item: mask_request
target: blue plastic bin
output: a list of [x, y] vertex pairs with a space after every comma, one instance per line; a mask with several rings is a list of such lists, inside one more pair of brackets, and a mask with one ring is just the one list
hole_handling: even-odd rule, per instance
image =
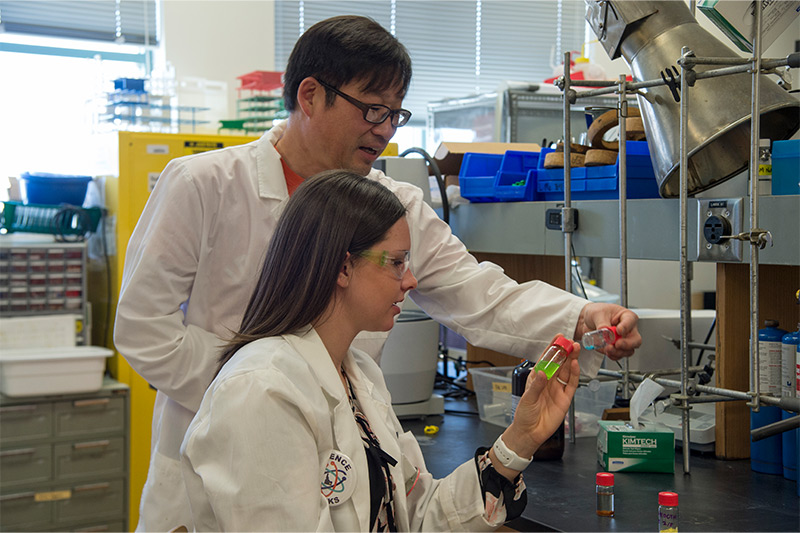
[[540, 152], [510, 151], [505, 151], [500, 169], [497, 173], [494, 186], [496, 198], [500, 201], [533, 201], [537, 199], [536, 181], [537, 171], [540, 156]]
[[[571, 188], [573, 200], [599, 200], [619, 198], [619, 158], [615, 165], [571, 168]], [[658, 186], [651, 160], [647, 141], [627, 141], [627, 199], [646, 198], [660, 198]], [[557, 201], [563, 200], [564, 169], [543, 169], [544, 156], [553, 149], [544, 149], [541, 154], [537, 182], [537, 189], [542, 200]]]
[[772, 195], [795, 195], [800, 194], [800, 139], [776, 141], [772, 143]]
[[471, 153], [464, 153], [459, 174], [459, 181], [461, 196], [473, 202], [493, 202], [497, 201], [495, 190], [496, 175], [500, 168], [504, 156], [499, 154]]
[[89, 176], [81, 176], [44, 173], [31, 173], [25, 172], [20, 176], [22, 200], [24, 204], [58, 205], [63, 204], [82, 206], [87, 192], [88, 185], [93, 179]]
[[119, 78], [114, 80], [114, 89], [117, 91], [121, 91], [135, 93], [145, 93], [145, 79], [133, 78]]

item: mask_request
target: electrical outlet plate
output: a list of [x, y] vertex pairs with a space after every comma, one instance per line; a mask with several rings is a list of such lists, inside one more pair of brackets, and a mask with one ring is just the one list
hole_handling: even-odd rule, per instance
[[697, 261], [726, 262], [742, 262], [742, 241], [735, 239], [726, 238], [713, 245], [707, 238], [705, 227], [710, 218], [717, 217], [725, 221], [730, 228], [729, 235], [736, 235], [742, 232], [743, 218], [742, 206], [743, 198], [715, 199], [704, 199], [698, 199], [698, 212]]

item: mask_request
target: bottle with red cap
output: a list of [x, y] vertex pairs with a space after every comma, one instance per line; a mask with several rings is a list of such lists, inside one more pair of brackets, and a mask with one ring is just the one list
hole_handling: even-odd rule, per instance
[[548, 380], [551, 379], [573, 350], [573, 342], [562, 336], [558, 336], [548, 347], [540, 357], [533, 369], [537, 371], [542, 370], [546, 375]]
[[659, 492], [658, 497], [658, 532], [678, 532], [678, 494], [674, 492]]
[[[573, 342], [559, 335], [548, 347], [540, 357], [535, 365], [529, 360], [523, 360], [514, 370], [512, 376], [512, 393], [511, 402], [512, 420], [519, 401], [525, 389], [527, 379], [532, 369], [544, 371], [548, 379], [551, 379], [573, 350]], [[560, 459], [563, 455], [565, 439], [565, 426], [563, 422], [558, 429], [539, 448], [533, 456], [533, 460], [551, 460]]]
[[616, 330], [616, 326], [609, 326], [585, 333], [582, 338], [582, 344], [585, 349], [589, 350], [596, 349], [600, 349], [608, 345], [614, 345], [615, 343], [620, 337]]
[[614, 474], [607, 472], [600, 472], [596, 474], [596, 515], [604, 517], [614, 517]]

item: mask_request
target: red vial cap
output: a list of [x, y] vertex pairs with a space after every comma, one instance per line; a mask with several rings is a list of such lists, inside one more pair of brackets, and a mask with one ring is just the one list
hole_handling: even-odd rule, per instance
[[614, 337], [612, 343], [611, 341], [612, 346], [620, 337], [621, 336], [617, 333], [617, 329], [616, 326], [611, 326], [607, 328], [613, 333]]
[[553, 344], [562, 348], [566, 351], [567, 355], [571, 354], [573, 350], [574, 346], [572, 341], [562, 336], [558, 336], [553, 342]]
[[673, 507], [678, 506], [678, 494], [673, 492], [660, 492], [658, 496], [658, 501], [659, 505], [671, 506]]
[[614, 473], [600, 472], [596, 474], [596, 484], [603, 486], [614, 486]]

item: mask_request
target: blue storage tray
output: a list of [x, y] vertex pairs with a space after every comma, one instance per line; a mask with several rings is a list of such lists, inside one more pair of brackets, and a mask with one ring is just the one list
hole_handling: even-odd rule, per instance
[[143, 94], [146, 93], [144, 85], [145, 85], [145, 79], [135, 78], [119, 78], [114, 80], [114, 86], [115, 90], [120, 91]]
[[795, 140], [774, 141], [772, 145], [772, 195], [795, 195], [800, 194], [800, 139], [793, 139]]
[[536, 183], [537, 169], [541, 152], [505, 151], [500, 169], [497, 173], [494, 186], [496, 198], [500, 201], [535, 201], [537, 196]]
[[504, 156], [499, 154], [469, 153], [464, 154], [459, 175], [459, 181], [461, 196], [473, 202], [496, 202], [495, 187], [496, 175], [500, 168]]
[[[573, 200], [619, 199], [618, 175], [619, 171], [619, 159], [615, 165], [588, 167], [576, 167], [571, 169], [571, 188]], [[627, 141], [627, 199], [660, 197], [653, 167], [651, 161], [647, 141]], [[537, 180], [537, 190], [542, 200], [551, 201], [563, 201], [564, 169], [543, 169], [544, 156], [554, 150], [547, 148], [542, 150]]]
[[24, 172], [20, 176], [22, 198], [24, 204], [37, 204], [50, 205], [69, 204], [77, 206], [82, 206], [86, 197], [88, 185], [93, 179], [89, 176], [81, 176], [46, 173], [34, 173]]

